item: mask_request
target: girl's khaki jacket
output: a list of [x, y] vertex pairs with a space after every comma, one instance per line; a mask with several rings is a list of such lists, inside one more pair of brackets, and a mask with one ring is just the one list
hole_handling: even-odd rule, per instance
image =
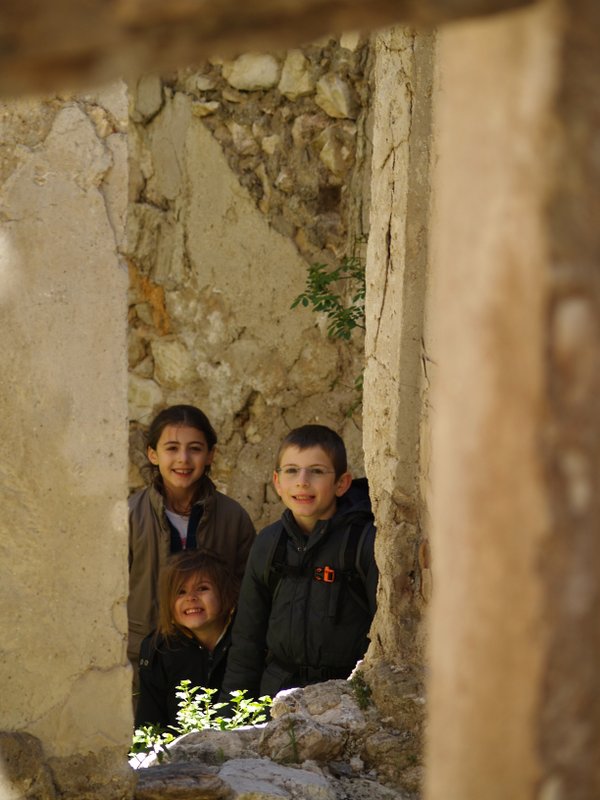
[[[170, 553], [171, 532], [165, 512], [163, 495], [152, 485], [133, 494], [129, 500], [129, 540], [128, 655], [133, 667], [137, 671], [141, 641], [156, 628], [158, 617], [158, 583], [160, 573]], [[255, 538], [255, 529], [248, 514], [240, 504], [217, 490], [210, 478], [204, 476], [199, 498], [193, 507], [202, 506], [200, 518], [196, 528], [196, 547], [215, 552], [227, 561], [232, 572], [241, 580], [250, 548]]]

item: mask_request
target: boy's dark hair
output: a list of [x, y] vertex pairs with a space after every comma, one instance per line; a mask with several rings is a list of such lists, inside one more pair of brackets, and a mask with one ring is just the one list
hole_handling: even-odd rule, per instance
[[199, 574], [209, 579], [216, 590], [225, 618], [234, 610], [239, 594], [239, 580], [232, 575], [226, 562], [217, 554], [207, 550], [186, 550], [170, 557], [160, 577], [159, 586], [159, 614], [157, 632], [166, 637], [172, 637], [179, 632], [189, 636], [189, 631], [179, 626], [173, 619], [174, 604], [180, 589], [191, 576]]
[[[156, 451], [158, 442], [163, 431], [168, 425], [181, 425], [194, 428], [204, 433], [209, 451], [213, 449], [217, 442], [217, 434], [204, 412], [192, 405], [179, 404], [168, 407], [156, 416], [151, 423], [145, 437], [146, 445]], [[151, 484], [159, 475], [159, 470], [157, 466], [149, 463], [143, 469], [144, 476]], [[209, 474], [210, 466], [206, 466], [205, 474]]]
[[347, 457], [346, 450], [343, 440], [335, 431], [324, 425], [308, 424], [291, 430], [283, 440], [278, 450], [276, 467], [281, 467], [280, 463], [283, 452], [287, 447], [292, 446], [302, 450], [317, 446], [322, 448], [330, 459], [334, 468], [336, 479], [347, 471]]

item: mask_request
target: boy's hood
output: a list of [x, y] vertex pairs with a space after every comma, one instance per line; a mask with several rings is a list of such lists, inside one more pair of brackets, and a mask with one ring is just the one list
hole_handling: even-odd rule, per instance
[[367, 478], [363, 477], [353, 480], [349, 489], [338, 501], [335, 517], [339, 515], [345, 515], [352, 512], [361, 511], [372, 513], [371, 503], [369, 495], [369, 490]]

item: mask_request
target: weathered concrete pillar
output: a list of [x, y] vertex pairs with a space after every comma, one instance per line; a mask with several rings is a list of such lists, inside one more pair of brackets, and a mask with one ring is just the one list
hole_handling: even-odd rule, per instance
[[429, 157], [433, 36], [395, 27], [375, 38], [373, 77], [373, 140], [370, 225], [367, 258], [364, 424], [365, 463], [379, 530], [376, 555], [380, 571], [377, 615], [373, 624], [366, 671], [377, 705], [386, 709], [407, 737], [397, 755], [398, 783], [408, 789], [418, 789], [419, 774], [414, 765], [421, 761], [423, 707], [423, 610], [428, 600], [430, 581], [422, 497], [423, 463], [420, 452], [420, 430], [424, 412], [425, 380], [422, 341], [427, 275], [427, 230], [429, 203]]
[[0, 796], [100, 798], [126, 797], [130, 779], [125, 757], [131, 733], [130, 676], [125, 657], [127, 569], [126, 496], [126, 272], [119, 256], [127, 201], [126, 97], [122, 84], [84, 96], [9, 104], [2, 107], [3, 133], [0, 252], [0, 302], [3, 324], [3, 344], [0, 355], [3, 390], [0, 402], [2, 461], [0, 544], [0, 629], [2, 633], [0, 664]]
[[426, 797], [430, 800], [585, 800], [600, 797], [600, 634], [599, 441], [600, 348], [599, 231], [600, 9], [596, 3], [580, 1], [563, 4], [543, 2], [529, 10], [446, 28], [440, 35], [434, 237], [434, 275], [427, 345], [437, 365], [433, 395], [433, 496], [432, 519], [435, 587], [432, 606], [429, 740]]

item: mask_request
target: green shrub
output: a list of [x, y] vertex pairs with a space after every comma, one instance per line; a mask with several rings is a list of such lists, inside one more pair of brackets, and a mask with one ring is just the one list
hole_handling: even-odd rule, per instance
[[213, 703], [213, 699], [218, 690], [209, 688], [191, 687], [191, 680], [184, 680], [177, 687], [176, 695], [179, 700], [176, 724], [165, 730], [153, 725], [143, 726], [135, 731], [129, 757], [142, 761], [149, 753], [154, 752], [160, 762], [167, 754], [165, 747], [178, 736], [194, 731], [207, 729], [228, 730], [250, 725], [254, 726], [265, 722], [267, 718], [267, 710], [273, 702], [267, 695], [255, 700], [245, 698], [246, 690], [231, 691], [231, 700], [227, 703]]

